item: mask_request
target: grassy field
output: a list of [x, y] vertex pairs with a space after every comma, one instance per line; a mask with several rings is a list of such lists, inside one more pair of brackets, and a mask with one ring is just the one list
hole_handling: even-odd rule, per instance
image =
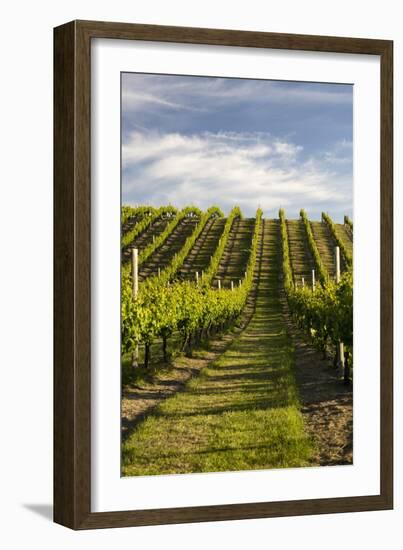
[[255, 311], [248, 326], [216, 361], [189, 382], [183, 391], [165, 400], [132, 432], [123, 445], [123, 475], [144, 475], [294, 467], [310, 465], [314, 451], [313, 444], [304, 427], [294, 373], [294, 350], [285, 327], [282, 310], [278, 255], [279, 251], [278, 224], [276, 220], [264, 221], [262, 251], [260, 255]]

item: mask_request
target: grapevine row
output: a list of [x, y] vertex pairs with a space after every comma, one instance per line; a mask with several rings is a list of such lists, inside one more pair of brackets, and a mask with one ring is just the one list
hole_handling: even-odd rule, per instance
[[200, 209], [196, 207], [184, 207], [167, 226], [161, 234], [143, 250], [139, 253], [139, 264], [143, 263], [162, 245], [172, 232], [177, 226], [185, 217], [189, 215], [193, 215], [201, 217], [202, 213]]
[[[181, 266], [195, 243], [197, 239], [211, 217], [224, 217], [222, 212], [217, 206], [212, 206], [204, 213], [200, 215], [200, 218], [198, 223], [192, 234], [187, 238], [185, 243], [178, 254], [176, 255], [167, 268], [162, 271], [159, 276], [159, 281], [161, 284], [165, 284], [169, 281], [174, 278], [178, 270]], [[194, 208], [190, 210], [194, 212]], [[140, 260], [142, 256], [140, 253]]]
[[351, 219], [346, 215], [344, 217], [344, 224], [348, 226], [350, 229], [352, 233], [353, 231], [353, 223]]
[[329, 343], [335, 348], [338, 342], [343, 341], [346, 347], [346, 358], [347, 362], [351, 361], [353, 341], [353, 280], [351, 270], [344, 273], [339, 284], [326, 278], [313, 290], [306, 287], [295, 288], [293, 284], [291, 264], [289, 254], [289, 246], [284, 211], [279, 212], [282, 243], [283, 269], [284, 285], [291, 314], [297, 325], [307, 333], [316, 347], [325, 352]]
[[131, 292], [130, 277], [126, 274], [122, 290], [122, 353], [133, 352], [139, 343], [143, 343], [145, 347], [145, 367], [148, 363], [151, 343], [157, 339], [162, 339], [163, 343], [164, 359], [167, 360], [166, 345], [168, 339], [174, 331], [179, 331], [183, 339], [183, 349], [190, 348], [194, 339], [200, 339], [204, 333], [208, 334], [212, 329], [216, 330], [234, 321], [242, 312], [253, 281], [253, 273], [256, 261], [258, 239], [260, 229], [262, 212], [258, 209], [246, 275], [241, 285], [233, 290], [227, 289], [215, 290], [206, 284], [197, 285], [193, 282], [178, 282], [164, 286], [158, 278], [152, 278], [140, 287], [138, 297], [134, 300]]
[[327, 224], [334, 239], [341, 251], [345, 261], [348, 267], [352, 267], [352, 257], [343, 242], [340, 238], [336, 230], [336, 226], [330, 217], [326, 213], [322, 213], [322, 220]]
[[[127, 205], [123, 205], [121, 209], [121, 224], [123, 227], [125, 223], [129, 221], [129, 219], [136, 215], [137, 213], [137, 208], [135, 207], [129, 206]], [[149, 210], [151, 211], [154, 207], [150, 207]]]
[[323, 264], [321, 257], [316, 244], [308, 218], [304, 209], [301, 209], [300, 213], [301, 219], [305, 228], [305, 231], [309, 248], [313, 257], [319, 280], [323, 284], [325, 284], [328, 278], [327, 270]]
[[223, 232], [221, 236], [217, 247], [211, 259], [209, 267], [203, 275], [202, 282], [205, 286], [209, 286], [211, 283], [217, 270], [226, 246], [232, 226], [234, 221], [236, 217], [242, 218], [242, 213], [239, 207], [235, 206], [231, 211], [226, 221]]
[[144, 209], [148, 214], [144, 218], [122, 237], [121, 246], [124, 250], [137, 236], [148, 228], [154, 220], [163, 215], [166, 214], [170, 216], [175, 215], [177, 211], [175, 207], [169, 206], [163, 207], [157, 209], [153, 207], [139, 207]]

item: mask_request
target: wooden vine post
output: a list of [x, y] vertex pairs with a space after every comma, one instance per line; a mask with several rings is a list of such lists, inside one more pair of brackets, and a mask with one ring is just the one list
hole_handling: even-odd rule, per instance
[[[133, 300], [136, 300], [138, 295], [138, 248], [132, 248], [132, 260], [131, 264], [132, 286], [132, 294]], [[139, 355], [138, 344], [134, 350], [132, 356], [132, 367], [134, 368], [138, 367], [138, 359]]]

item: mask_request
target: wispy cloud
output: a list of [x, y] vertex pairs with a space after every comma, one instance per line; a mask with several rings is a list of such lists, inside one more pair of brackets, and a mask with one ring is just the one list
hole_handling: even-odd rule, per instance
[[287, 82], [274, 82], [263, 80], [254, 80], [195, 77], [185, 77], [165, 75], [128, 74], [123, 75], [124, 81], [122, 97], [124, 111], [134, 111], [143, 109], [145, 104], [153, 104], [163, 109], [198, 111], [217, 110], [225, 105], [255, 101], [261, 104], [287, 104], [297, 101], [301, 104], [328, 105], [349, 104], [351, 100], [351, 91], [347, 89], [340, 89], [306, 83], [301, 88], [301, 83]]
[[122, 189], [124, 202], [160, 205], [169, 202], [181, 207], [191, 202], [205, 208], [214, 203], [228, 211], [234, 204], [239, 204], [247, 215], [251, 215], [259, 204], [270, 215], [275, 215], [279, 205], [287, 208], [289, 215], [297, 216], [300, 208], [305, 207], [313, 217], [319, 217], [322, 210], [328, 211], [338, 220], [344, 213], [352, 215], [352, 86], [313, 83], [165, 75], [131, 74], [122, 75]]
[[122, 103], [124, 111], [132, 111], [141, 110], [147, 107], [156, 107], [176, 110], [197, 111], [202, 111], [202, 109], [183, 103], [179, 103], [168, 98], [170, 94], [168, 94], [165, 98], [163, 92], [159, 94], [155, 92], [149, 93], [135, 89], [133, 90], [127, 89], [122, 92]]
[[327, 163], [331, 165], [347, 166], [350, 167], [352, 166], [353, 156], [353, 145], [352, 141], [342, 140], [343, 141], [336, 142], [332, 150], [324, 152], [322, 156], [323, 160]]
[[169, 202], [179, 206], [195, 203], [204, 208], [218, 202], [226, 211], [238, 203], [247, 215], [251, 215], [259, 204], [268, 214], [273, 213], [281, 206], [290, 209], [290, 215], [297, 215], [301, 206], [318, 215], [327, 203], [331, 202], [338, 211], [351, 211], [350, 197], [351, 179], [348, 175], [342, 177], [330, 166], [331, 150], [320, 159], [300, 160], [302, 146], [275, 138], [267, 134], [204, 133], [200, 135], [188, 136], [177, 134], [170, 134], [133, 132], [124, 145], [122, 154], [124, 171], [124, 201], [136, 203], [139, 196], [145, 202], [157, 205]]

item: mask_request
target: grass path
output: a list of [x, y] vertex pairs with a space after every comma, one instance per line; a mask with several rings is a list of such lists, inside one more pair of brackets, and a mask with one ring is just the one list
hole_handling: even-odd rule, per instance
[[164, 401], [130, 435], [123, 446], [123, 475], [143, 475], [295, 467], [309, 465], [314, 452], [304, 427], [294, 374], [294, 349], [285, 328], [280, 297], [281, 283], [279, 276], [278, 247], [278, 220], [265, 220], [263, 227], [263, 244], [256, 275], [257, 285], [255, 312], [247, 327], [218, 359], [187, 384], [185, 390]]

